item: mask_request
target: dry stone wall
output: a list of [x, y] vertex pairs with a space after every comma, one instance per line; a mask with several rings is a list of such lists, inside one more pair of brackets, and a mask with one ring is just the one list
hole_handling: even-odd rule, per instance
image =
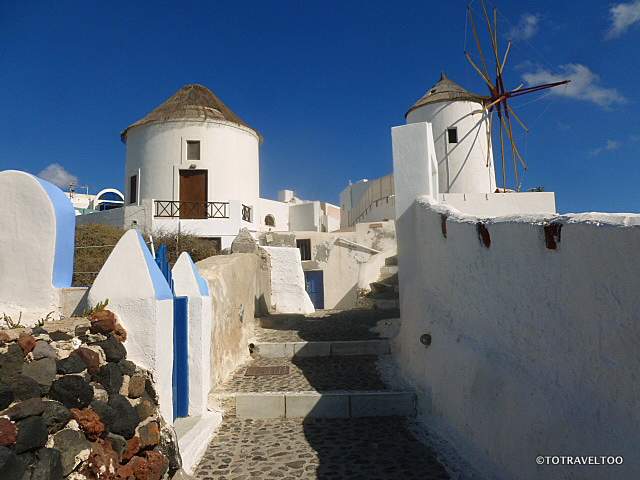
[[126, 339], [126, 332], [110, 311], [104, 310], [95, 313], [89, 318], [75, 318], [51, 322], [29, 329], [0, 330], [0, 480], [114, 479], [159, 480], [170, 476], [180, 468], [181, 462], [173, 427], [166, 424], [160, 413], [153, 379], [148, 372], [127, 359], [127, 352], [122, 342]]

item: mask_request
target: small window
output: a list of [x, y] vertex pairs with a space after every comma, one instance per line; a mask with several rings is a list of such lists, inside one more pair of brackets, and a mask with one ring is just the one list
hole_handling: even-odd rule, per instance
[[137, 203], [137, 198], [138, 194], [137, 189], [138, 186], [137, 175], [134, 175], [130, 177], [129, 195], [129, 204], [133, 204]]
[[303, 261], [311, 260], [311, 244], [310, 239], [297, 239], [296, 242], [297, 247], [300, 251], [301, 259]]
[[269, 214], [268, 216], [267, 214], [264, 220], [265, 226], [274, 227], [275, 227], [275, 219], [273, 215]]
[[187, 160], [200, 160], [200, 141], [197, 141], [189, 140], [185, 143], [187, 143]]
[[459, 143], [458, 142], [457, 128], [449, 128], [447, 129], [448, 143], [453, 144]]

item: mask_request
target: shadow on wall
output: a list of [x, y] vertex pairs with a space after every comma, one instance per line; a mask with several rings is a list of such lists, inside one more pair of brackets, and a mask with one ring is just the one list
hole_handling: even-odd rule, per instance
[[358, 287], [355, 283], [347, 292], [342, 299], [337, 302], [334, 308], [338, 310], [351, 308], [358, 303]]

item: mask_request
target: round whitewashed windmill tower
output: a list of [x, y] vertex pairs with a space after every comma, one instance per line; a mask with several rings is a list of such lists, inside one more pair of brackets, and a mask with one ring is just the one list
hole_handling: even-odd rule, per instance
[[405, 116], [408, 123], [428, 122], [432, 124], [435, 150], [438, 166], [439, 188], [440, 193], [490, 193], [496, 191], [496, 183], [491, 141], [489, 117], [484, 107], [486, 98], [468, 91], [451, 80], [443, 73], [439, 81], [409, 109]]
[[125, 205], [138, 204], [145, 199], [176, 202], [192, 207], [180, 209], [180, 218], [206, 218], [207, 214], [204, 210], [207, 202], [221, 202], [238, 201], [250, 206], [257, 204], [259, 196], [259, 153], [260, 135], [233, 112], [210, 90], [202, 85], [192, 84], [183, 87], [171, 97], [145, 117], [126, 128], [120, 136], [127, 147], [125, 181]]

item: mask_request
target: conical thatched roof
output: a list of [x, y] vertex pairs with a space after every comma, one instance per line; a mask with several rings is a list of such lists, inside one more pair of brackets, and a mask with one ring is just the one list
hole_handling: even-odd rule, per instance
[[[190, 84], [184, 86], [166, 101], [143, 118], [126, 128], [121, 134], [122, 141], [126, 142], [127, 134], [130, 129], [145, 124], [175, 120], [200, 120], [215, 119], [229, 121], [254, 130], [230, 109], [209, 89], [199, 84]], [[263, 138], [258, 134], [261, 140]]]
[[468, 91], [447, 77], [445, 73], [442, 73], [439, 81], [405, 113], [405, 117], [412, 111], [425, 105], [439, 102], [452, 101], [474, 101], [482, 103], [488, 98]]

